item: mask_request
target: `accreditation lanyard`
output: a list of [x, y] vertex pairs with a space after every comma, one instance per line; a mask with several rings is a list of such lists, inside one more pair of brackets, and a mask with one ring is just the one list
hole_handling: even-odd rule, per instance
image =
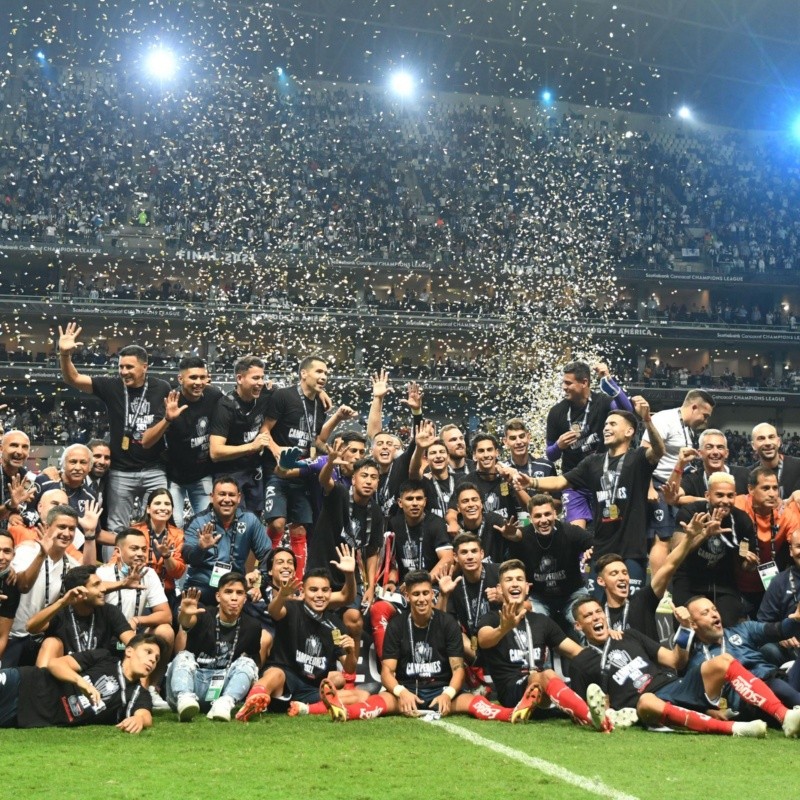
[[[776, 523], [774, 511], [773, 509], [770, 513], [770, 560], [775, 563], [776, 559], [776, 554], [775, 541], [780, 527], [780, 523]], [[753, 510], [753, 521], [754, 529], [758, 532], [758, 524], [755, 510]]]
[[349, 514], [348, 525], [351, 537], [353, 538], [355, 549], [359, 551], [366, 547], [369, 543], [371, 537], [372, 519], [372, 514], [368, 504], [366, 508], [365, 527], [363, 541], [358, 538], [356, 534], [356, 521], [355, 514], [356, 504], [354, 498], [354, 490], [352, 485], [350, 489], [349, 508]]
[[420, 528], [420, 534], [417, 541], [412, 540], [408, 524], [404, 517], [403, 522], [406, 534], [406, 540], [409, 546], [417, 545], [417, 557], [415, 560], [415, 569], [421, 570], [424, 569], [423, 560], [423, 549], [424, 527], [424, 515], [417, 527]]
[[80, 653], [93, 648], [93, 640], [96, 616], [94, 612], [92, 612], [90, 625], [86, 641], [86, 647], [83, 647], [82, 640], [73, 609], [70, 606], [69, 610], [71, 621], [76, 643], [76, 652]]
[[146, 380], [143, 386], [142, 392], [139, 398], [139, 401], [134, 412], [133, 418], [129, 423], [130, 401], [128, 386], [123, 383], [124, 397], [124, 429], [123, 436], [132, 437], [136, 423], [143, 409], [145, 400], [147, 393], [149, 380]]
[[622, 470], [627, 452], [620, 456], [615, 468], [613, 482], [610, 492], [610, 497], [608, 494], [609, 490], [608, 485], [609, 481], [607, 476], [610, 471], [609, 466], [610, 465], [609, 452], [605, 453], [603, 465], [603, 473], [601, 479], [601, 484], [606, 494], [605, 504], [608, 508], [616, 503], [617, 492]]
[[601, 654], [600, 672], [605, 676], [609, 651], [612, 641], [611, 635], [610, 635], [601, 651], [601, 649], [595, 645], [591, 644], [590, 645], [595, 651]]
[[[229, 651], [227, 663], [225, 667], [226, 670], [231, 667], [239, 639], [241, 624], [241, 615], [236, 621], [234, 638], [233, 643]], [[215, 660], [221, 656], [220, 648], [221, 642], [221, 628], [219, 614], [215, 619]]]
[[131, 717], [131, 711], [141, 691], [141, 684], [137, 683], [136, 687], [132, 695], [129, 703], [127, 703], [127, 685], [121, 662], [118, 665], [118, 670], [120, 689], [120, 693], [122, 705], [125, 709], [125, 718]]
[[448, 493], [446, 499], [440, 487], [439, 481], [433, 474], [431, 479], [437, 498], [438, 505], [442, 513], [442, 517], [446, 516], [449, 500], [454, 490], [454, 477], [448, 467]]
[[[140, 607], [140, 603], [143, 591], [143, 588], [137, 588], [135, 597], [134, 612], [132, 616], [139, 616], [142, 610]], [[121, 611], [122, 609], [122, 589], [121, 587], [117, 589], [118, 599], [118, 604]], [[115, 577], [116, 581], [119, 582], [123, 579], [116, 564], [114, 567]]]
[[317, 411], [318, 410], [317, 399], [314, 398], [313, 403], [314, 407], [313, 416], [309, 415], [306, 403], [307, 399], [303, 393], [299, 384], [297, 388], [299, 394], [304, 417], [306, 422], [306, 426], [309, 434], [309, 446], [313, 445], [314, 440], [316, 437]]
[[[627, 599], [624, 604], [620, 630], [624, 632], [627, 628], [627, 623], [630, 605], [630, 603]], [[612, 626], [610, 610], [607, 602], [604, 607], [605, 614], [608, 624], [611, 629], [615, 628]]]
[[800, 602], [798, 599], [796, 583], [794, 575], [794, 567], [790, 567], [788, 571], [788, 578], [791, 592], [793, 596], [793, 602], [795, 606]]
[[685, 445], [690, 448], [694, 446], [693, 435], [687, 427], [683, 419], [682, 414], [680, 409], [678, 409], [677, 412], [679, 420], [681, 426], [684, 439]]
[[[50, 566], [45, 562], [45, 589], [44, 606], [47, 607], [50, 603]], [[59, 597], [62, 596], [64, 591], [63, 586], [64, 577], [69, 568], [68, 560], [65, 554], [62, 560], [61, 588], [59, 592]], [[56, 562], [51, 562], [54, 567]], [[49, 556], [47, 560], [49, 561]]]
[[[708, 646], [704, 644], [702, 647], [704, 655], [706, 661], [709, 661], [716, 656], [712, 655]], [[726, 641], [725, 636], [723, 630], [723, 635], [721, 640], [719, 644], [720, 649], [720, 653], [716, 655], [722, 655], [726, 654]]]
[[486, 568], [482, 567], [477, 595], [474, 603], [470, 599], [467, 590], [467, 582], [463, 578], [461, 582], [467, 614], [467, 624], [469, 636], [476, 634], [476, 627], [483, 595], [486, 575]]

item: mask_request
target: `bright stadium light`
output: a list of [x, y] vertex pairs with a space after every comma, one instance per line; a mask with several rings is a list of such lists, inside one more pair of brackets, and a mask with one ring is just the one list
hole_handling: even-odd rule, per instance
[[147, 56], [145, 62], [145, 67], [147, 71], [152, 77], [162, 81], [171, 79], [175, 75], [178, 66], [177, 59], [174, 52], [161, 46], [152, 50]]
[[548, 89], [542, 90], [541, 96], [542, 102], [547, 105], [548, 105], [552, 102], [553, 98], [552, 92]]
[[791, 132], [793, 136], [796, 140], [800, 141], [800, 115], [798, 115], [792, 124], [791, 128]]
[[45, 55], [43, 51], [40, 50], [36, 52], [36, 57], [39, 61], [44, 62], [46, 59]]
[[390, 86], [393, 92], [402, 98], [408, 98], [412, 96], [415, 86], [415, 82], [413, 76], [409, 73], [405, 71], [398, 71], [392, 75], [390, 82]]
[[689, 120], [692, 118], [692, 114], [691, 110], [688, 106], [684, 105], [678, 109], [678, 117], [683, 120]]

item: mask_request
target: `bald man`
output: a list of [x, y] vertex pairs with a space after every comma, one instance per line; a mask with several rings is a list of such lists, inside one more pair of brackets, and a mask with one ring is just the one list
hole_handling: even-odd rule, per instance
[[[800, 490], [800, 458], [786, 455], [780, 452], [782, 441], [777, 429], [769, 423], [760, 423], [753, 428], [751, 436], [751, 442], [754, 453], [758, 460], [752, 468], [761, 466], [771, 468], [777, 475], [781, 499], [789, 499], [795, 491]], [[800, 494], [793, 498], [797, 503], [800, 499]]]
[[19, 430], [12, 430], [5, 433], [0, 441], [0, 519], [8, 519], [11, 524], [20, 522], [19, 515], [24, 510], [25, 504], [31, 500], [34, 495], [33, 484], [36, 476], [27, 469], [27, 462], [30, 452], [30, 441], [28, 435]]

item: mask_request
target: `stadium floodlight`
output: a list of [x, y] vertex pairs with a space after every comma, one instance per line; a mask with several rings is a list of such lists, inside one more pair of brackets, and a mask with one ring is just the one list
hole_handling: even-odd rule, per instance
[[551, 91], [545, 88], [541, 93], [541, 100], [545, 105], [549, 105], [553, 100], [553, 95]]
[[692, 117], [692, 112], [690, 108], [686, 105], [682, 105], [678, 110], [678, 117], [683, 120], [690, 120]]
[[390, 87], [395, 94], [402, 98], [408, 98], [413, 95], [415, 86], [415, 81], [413, 77], [410, 73], [401, 70], [394, 73], [390, 80]]
[[43, 51], [40, 50], [35, 53], [36, 57], [39, 61], [43, 62], [47, 59]]
[[162, 81], [171, 79], [176, 73], [178, 66], [177, 58], [174, 52], [166, 48], [158, 47], [150, 51], [145, 60], [145, 67], [147, 71], [152, 77]]
[[791, 128], [791, 132], [793, 136], [796, 140], [800, 141], [800, 115], [798, 115], [792, 124]]

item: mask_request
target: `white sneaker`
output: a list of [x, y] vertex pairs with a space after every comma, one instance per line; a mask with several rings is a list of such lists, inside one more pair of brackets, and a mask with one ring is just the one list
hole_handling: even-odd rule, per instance
[[785, 735], [788, 738], [797, 738], [800, 733], [800, 707], [796, 707], [787, 711], [782, 727]]
[[156, 687], [150, 686], [148, 690], [151, 697], [153, 711], [161, 711], [169, 709], [169, 705], [160, 695]]
[[189, 722], [200, 712], [199, 703], [196, 696], [192, 693], [184, 692], [179, 695], [177, 699], [177, 708], [178, 718], [180, 722]]
[[627, 707], [619, 709], [607, 709], [606, 716], [611, 722], [615, 729], [624, 729], [629, 728], [638, 723], [638, 714], [634, 708]]
[[230, 722], [232, 713], [235, 702], [233, 698], [229, 696], [223, 695], [218, 698], [213, 702], [209, 711], [206, 717], [211, 720]]
[[733, 722], [732, 736], [737, 737], [766, 738], [767, 732], [767, 723], [761, 720], [755, 720], [747, 722]]

